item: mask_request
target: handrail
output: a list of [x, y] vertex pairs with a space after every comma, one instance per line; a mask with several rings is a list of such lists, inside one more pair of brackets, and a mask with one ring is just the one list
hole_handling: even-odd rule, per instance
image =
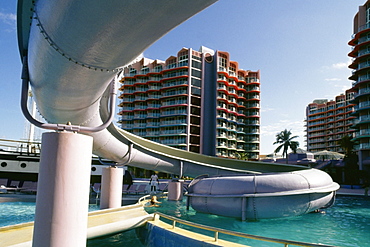
[[244, 238], [257, 240], [261, 241], [277, 243], [282, 244], [286, 247], [290, 245], [296, 246], [313, 247], [335, 247], [331, 245], [316, 244], [297, 241], [293, 241], [273, 238], [249, 234], [233, 231], [223, 229], [204, 225], [187, 221], [171, 216], [158, 212], [154, 212], [154, 216], [158, 215], [159, 216], [173, 221], [172, 225], [174, 230], [175, 226], [176, 228], [176, 223], [179, 223], [196, 228], [210, 231], [215, 233], [214, 234], [215, 242], [217, 242], [218, 241], [219, 233], [227, 234], [228, 235], [240, 237]]

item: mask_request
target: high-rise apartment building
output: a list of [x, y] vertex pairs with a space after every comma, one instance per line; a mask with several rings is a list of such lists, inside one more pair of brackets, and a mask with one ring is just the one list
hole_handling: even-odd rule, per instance
[[354, 110], [354, 104], [350, 102], [354, 97], [354, 93], [353, 89], [348, 89], [345, 93], [335, 97], [335, 100], [328, 101], [327, 99], [319, 100], [315, 100], [306, 107], [306, 134], [307, 150], [311, 152], [316, 152], [326, 150], [338, 152], [343, 152], [338, 142], [343, 137], [346, 135], [353, 135], [354, 130], [350, 128], [354, 124], [355, 117], [351, 114]]
[[251, 159], [258, 159], [259, 155], [260, 93], [259, 71], [247, 71], [238, 68], [238, 63], [230, 60], [229, 53], [220, 51], [214, 51], [202, 46], [198, 52], [190, 48], [182, 48], [175, 56], [170, 56], [166, 61], [154, 60], [143, 58], [131, 64], [124, 69], [124, 76], [121, 81], [120, 110], [119, 115], [121, 115], [119, 122], [122, 128], [135, 134], [159, 143], [185, 150], [215, 156], [237, 158], [238, 155], [247, 156]]
[[349, 66], [349, 68], [353, 69], [352, 76], [349, 78], [355, 82], [353, 82], [353, 88], [356, 92], [353, 101], [356, 105], [355, 112], [357, 119], [354, 127], [357, 129], [355, 139], [359, 144], [357, 148], [359, 159], [359, 165], [360, 169], [370, 170], [370, 1], [366, 1], [364, 5], [359, 7], [359, 11], [354, 18], [354, 28], [352, 38], [349, 43], [352, 47], [352, 51], [348, 54], [352, 58], [352, 62]]

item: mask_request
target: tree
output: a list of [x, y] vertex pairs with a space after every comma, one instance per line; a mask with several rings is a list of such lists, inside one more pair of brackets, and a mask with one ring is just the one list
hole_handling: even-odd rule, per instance
[[250, 154], [246, 152], [238, 152], [236, 153], [237, 159], [242, 160], [248, 160], [250, 158]]
[[354, 153], [354, 147], [356, 143], [353, 141], [351, 136], [349, 135], [345, 135], [347, 136], [343, 136], [338, 142], [338, 143], [344, 152], [345, 156], [347, 156], [347, 157]]
[[355, 145], [357, 144], [350, 135], [345, 135], [347, 136], [344, 136], [337, 142], [340, 146], [344, 152], [345, 156], [343, 160], [345, 164], [344, 168], [345, 174], [345, 183], [353, 184], [357, 184], [359, 181], [359, 172], [358, 161], [358, 157], [355, 151], [354, 150]]
[[292, 134], [290, 130], [284, 129], [286, 130], [282, 131], [276, 135], [276, 141], [272, 144], [280, 144], [275, 150], [274, 152], [277, 153], [283, 148], [283, 157], [287, 158], [286, 159], [286, 163], [288, 163], [288, 148], [290, 148], [295, 154], [299, 146], [299, 142], [295, 141], [292, 141], [292, 139], [299, 137], [297, 136], [291, 136]]

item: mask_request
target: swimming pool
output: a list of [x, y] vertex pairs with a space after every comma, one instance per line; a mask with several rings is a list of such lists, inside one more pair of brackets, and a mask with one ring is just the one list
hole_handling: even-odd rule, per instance
[[[268, 219], [256, 221], [248, 221], [244, 222], [231, 218], [198, 213], [193, 210], [186, 211], [185, 202], [166, 202], [158, 209], [163, 213], [175, 216], [185, 220], [211, 226], [250, 234], [282, 239], [340, 246], [370, 246], [370, 240], [369, 236], [370, 228], [370, 198], [349, 196], [338, 196], [334, 206], [324, 210], [320, 213], [313, 213], [295, 217], [288, 218]], [[263, 243], [259, 241], [254, 241], [242, 239], [234, 237], [227, 238], [235, 242], [256, 246], [282, 246], [269, 243]], [[151, 211], [154, 209], [150, 208], [146, 211]]]
[[[236, 219], [199, 213], [191, 209], [187, 212], [186, 207], [186, 200], [180, 202], [163, 200], [161, 207], [155, 208], [146, 208], [149, 213], [156, 210], [186, 220], [202, 224], [255, 235], [299, 241], [318, 243], [347, 247], [370, 246], [370, 240], [369, 236], [370, 228], [370, 198], [349, 196], [338, 196], [334, 206], [323, 211], [323, 213], [313, 213], [296, 217], [243, 222]], [[14, 224], [33, 220], [34, 214], [35, 204], [31, 202], [6, 202], [0, 204], [0, 226]], [[128, 244], [129, 241], [131, 246], [143, 246], [135, 235], [135, 229], [127, 232], [103, 238], [96, 239], [88, 241], [88, 246], [94, 247], [107, 246], [122, 246], [122, 243]], [[240, 243], [256, 246], [282, 246], [253, 240], [247, 240], [234, 237], [228, 237], [227, 239]], [[91, 205], [89, 210], [95, 210], [99, 208], [96, 205]]]

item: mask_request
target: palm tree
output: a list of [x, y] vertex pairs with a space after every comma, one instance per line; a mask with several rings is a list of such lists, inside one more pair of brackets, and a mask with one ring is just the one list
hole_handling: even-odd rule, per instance
[[353, 153], [354, 147], [356, 144], [357, 143], [353, 141], [351, 136], [349, 135], [345, 135], [347, 136], [343, 136], [338, 142], [338, 143], [344, 152], [345, 156], [349, 156]]
[[344, 182], [351, 184], [357, 184], [359, 181], [359, 176], [358, 157], [355, 151], [354, 151], [356, 143], [357, 144], [359, 144], [355, 141], [353, 141], [353, 137], [349, 136], [351, 135], [347, 135], [345, 136], [344, 136], [337, 142], [340, 146], [344, 152], [345, 156], [343, 160], [345, 164], [344, 168], [345, 178], [344, 176], [345, 180]]
[[283, 157], [287, 158], [286, 159], [286, 163], [288, 163], [288, 148], [290, 148], [295, 154], [299, 146], [299, 142], [295, 141], [292, 141], [292, 139], [299, 137], [297, 136], [291, 136], [292, 134], [290, 130], [284, 129], [286, 130], [282, 131], [276, 135], [276, 141], [272, 144], [280, 144], [275, 150], [274, 152], [277, 153], [283, 148]]
[[246, 152], [238, 152], [236, 153], [237, 159], [242, 160], [248, 160], [250, 158], [250, 154]]

